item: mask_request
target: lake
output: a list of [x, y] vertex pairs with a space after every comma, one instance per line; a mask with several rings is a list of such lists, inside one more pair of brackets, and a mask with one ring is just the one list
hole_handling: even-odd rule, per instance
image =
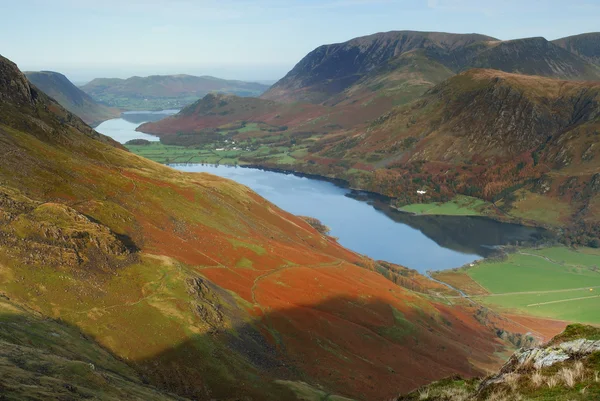
[[159, 141], [158, 137], [135, 131], [135, 129], [143, 123], [148, 122], [157, 121], [171, 115], [176, 114], [179, 110], [164, 110], [162, 111], [135, 111], [122, 113], [121, 118], [113, 119], [103, 122], [94, 129], [99, 132], [110, 137], [123, 144], [134, 139], [145, 139], [151, 141]]
[[[544, 230], [504, 223], [480, 217], [434, 216], [416, 216], [394, 210], [389, 205], [389, 201], [384, 197], [345, 188], [328, 181], [295, 175], [250, 168], [227, 166], [195, 165], [172, 165], [179, 170], [189, 172], [206, 172], [234, 180], [251, 188], [259, 194], [281, 208], [293, 214], [315, 217], [331, 228], [331, 235], [338, 238], [341, 245], [375, 259], [384, 260], [415, 269], [422, 272], [459, 267], [491, 254], [498, 245], [536, 242], [546, 234]], [[106, 121], [97, 127], [97, 131], [109, 136], [122, 143], [132, 139], [140, 138], [157, 140], [152, 136], [134, 131], [140, 123], [134, 123], [121, 119]]]

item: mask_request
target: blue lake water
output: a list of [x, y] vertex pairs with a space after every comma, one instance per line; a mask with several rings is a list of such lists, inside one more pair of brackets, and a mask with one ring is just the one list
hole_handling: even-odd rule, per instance
[[111, 137], [122, 144], [134, 139], [145, 139], [151, 141], [159, 141], [158, 137], [135, 131], [138, 126], [146, 122], [157, 121], [167, 116], [175, 114], [179, 110], [164, 110], [162, 111], [135, 111], [123, 113], [121, 118], [113, 119], [103, 122], [95, 128], [98, 132]]
[[[433, 216], [415, 216], [397, 211], [389, 207], [389, 202], [384, 198], [348, 189], [326, 181], [289, 174], [239, 167], [200, 165], [174, 165], [173, 168], [188, 172], [206, 172], [234, 180], [249, 187], [268, 200], [290, 213], [315, 217], [331, 228], [331, 235], [337, 237], [343, 246], [378, 260], [384, 260], [415, 269], [423, 273], [429, 270], [441, 270], [465, 265], [490, 254], [495, 246], [523, 242], [534, 242], [544, 235], [544, 231], [518, 225], [502, 223], [479, 217]], [[108, 121], [98, 126], [97, 131], [109, 136], [120, 142], [140, 138], [156, 140], [158, 138], [134, 131], [141, 122], [134, 123], [121, 119]]]

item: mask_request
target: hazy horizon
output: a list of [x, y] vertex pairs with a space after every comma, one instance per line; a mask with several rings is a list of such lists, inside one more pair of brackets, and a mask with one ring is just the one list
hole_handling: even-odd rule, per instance
[[480, 0], [259, 0], [252, 2], [237, 0], [133, 0], [124, 2], [115, 0], [94, 1], [90, 0], [23, 0], [3, 6], [4, 21], [0, 28], [0, 54], [17, 63], [22, 70], [49, 70], [61, 72], [75, 82], [83, 82], [99, 77], [122, 78], [137, 76], [173, 74], [210, 75], [221, 78], [251, 81], [274, 81], [282, 77], [306, 54], [320, 45], [341, 42], [373, 33], [396, 30], [438, 31], [456, 33], [479, 33], [505, 40], [525, 37], [542, 36], [551, 39], [598, 30], [596, 17], [600, 11], [600, 5], [590, 0], [574, 0], [567, 6], [560, 0], [503, 1]]

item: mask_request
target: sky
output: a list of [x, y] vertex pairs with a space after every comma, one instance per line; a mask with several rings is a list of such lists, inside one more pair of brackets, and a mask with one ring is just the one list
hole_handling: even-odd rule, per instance
[[80, 82], [99, 77], [121, 77], [184, 73], [233, 79], [271, 81], [282, 77], [304, 56], [319, 45], [342, 42], [360, 36], [392, 30], [412, 30], [486, 34], [504, 40], [541, 35], [549, 40], [575, 34], [600, 30], [600, 0], [179, 0], [0, 0], [0, 54], [17, 63], [22, 70], [52, 70], [62, 72], [74, 81]]

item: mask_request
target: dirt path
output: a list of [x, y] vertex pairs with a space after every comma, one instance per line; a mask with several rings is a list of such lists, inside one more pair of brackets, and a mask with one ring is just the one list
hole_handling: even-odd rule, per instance
[[341, 260], [338, 260], [334, 262], [323, 263], [314, 265], [287, 265], [281, 266], [275, 269], [270, 270], [263, 274], [255, 278], [251, 290], [252, 302], [262, 309], [262, 306], [257, 302], [255, 294], [255, 290], [259, 282], [263, 280], [269, 276], [289, 268], [298, 267], [312, 268], [327, 267], [332, 267], [339, 266], [345, 261]]
[[[524, 295], [546, 294], [567, 292], [576, 291], [580, 291], [592, 289], [599, 289], [600, 286], [591, 286], [587, 287], [564, 289], [555, 290], [533, 291], [514, 292], [502, 293], [495, 293], [483, 295], [468, 295], [468, 297], [481, 298], [494, 297], [501, 296]], [[450, 296], [447, 298], [462, 298], [459, 296]]]
[[598, 298], [600, 298], [600, 295], [595, 295], [593, 296], [583, 297], [573, 298], [561, 300], [551, 301], [526, 305], [528, 307], [540, 306], [545, 305], [560, 303], [575, 301], [587, 299]]

